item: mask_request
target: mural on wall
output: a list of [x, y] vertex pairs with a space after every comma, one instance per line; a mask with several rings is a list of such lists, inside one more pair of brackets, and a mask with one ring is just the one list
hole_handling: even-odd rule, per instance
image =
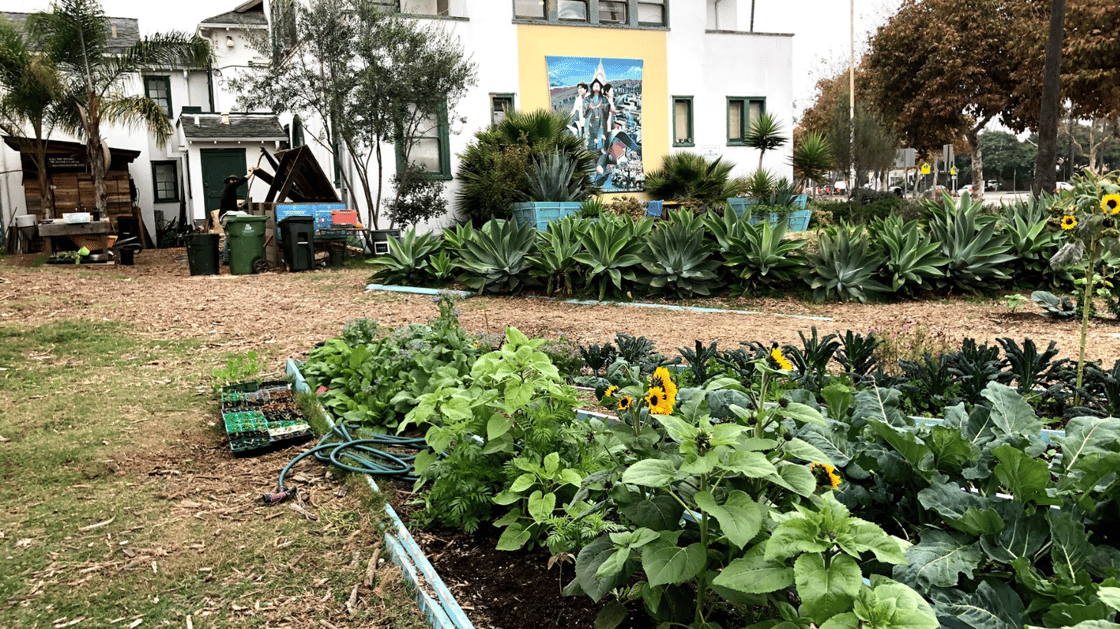
[[585, 148], [597, 156], [595, 182], [605, 192], [634, 192], [644, 190], [644, 172], [642, 162], [642, 60], [601, 58], [546, 56], [549, 77], [550, 103], [553, 111], [572, 116], [569, 131], [583, 140]]

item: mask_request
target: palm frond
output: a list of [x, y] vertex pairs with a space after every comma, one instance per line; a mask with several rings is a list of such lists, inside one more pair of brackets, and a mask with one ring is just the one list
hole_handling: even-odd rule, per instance
[[107, 97], [101, 101], [101, 112], [102, 120], [108, 122], [118, 122], [133, 128], [143, 127], [150, 131], [158, 142], [162, 145], [166, 144], [173, 132], [171, 124], [163, 110], [156, 102], [145, 96], [122, 96], [118, 97]]

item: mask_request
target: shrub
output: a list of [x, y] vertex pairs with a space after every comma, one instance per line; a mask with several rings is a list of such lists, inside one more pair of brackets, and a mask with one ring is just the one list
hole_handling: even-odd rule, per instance
[[722, 162], [722, 157], [712, 161], [698, 154], [685, 151], [666, 155], [660, 168], [647, 174], [646, 181], [646, 190], [652, 197], [667, 200], [692, 200], [707, 208], [719, 206], [729, 198], [737, 196], [745, 190], [742, 180], [729, 178], [734, 164]]
[[616, 198], [603, 206], [604, 212], [618, 216], [627, 216], [635, 220], [641, 220], [645, 215], [645, 208], [643, 202], [636, 198], [624, 195]]
[[399, 173], [394, 175], [391, 180], [393, 185], [397, 190], [397, 196], [386, 203], [386, 211], [392, 225], [400, 227], [413, 226], [419, 223], [446, 214], [447, 204], [443, 197], [443, 182], [431, 178], [422, 165], [414, 162], [407, 166], [403, 183]]

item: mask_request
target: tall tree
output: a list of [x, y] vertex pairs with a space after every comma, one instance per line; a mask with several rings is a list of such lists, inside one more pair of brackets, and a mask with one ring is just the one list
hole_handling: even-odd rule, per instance
[[906, 143], [920, 151], [932, 151], [962, 136], [967, 140], [973, 159], [973, 183], [976, 190], [983, 190], [983, 154], [978, 132], [996, 118], [1015, 131], [1023, 131], [1034, 116], [1023, 113], [1020, 95], [1024, 90], [1023, 62], [1010, 52], [1017, 38], [1031, 37], [1033, 33], [1020, 31], [1017, 19], [1023, 0], [904, 0], [899, 12], [877, 31], [871, 42], [871, 50], [865, 62], [873, 99], [885, 119], [892, 121]]
[[1033, 189], [1036, 195], [1041, 191], [1054, 191], [1056, 183], [1056, 143], [1061, 105], [1060, 84], [1060, 70], [1064, 15], [1065, 11], [1065, 0], [1052, 0], [1045, 63], [1042, 83], [1038, 151], [1035, 168], [1036, 177]]
[[[62, 87], [57, 70], [49, 58], [28, 48], [26, 39], [19, 28], [0, 15], [0, 131], [16, 140], [22, 153], [30, 154], [36, 169], [40, 199], [40, 208], [46, 218], [53, 218], [53, 194], [47, 180], [46, 163], [46, 144], [54, 124], [58, 101], [62, 93]], [[31, 138], [24, 130], [24, 124], [31, 127]]]
[[146, 97], [129, 94], [129, 85], [138, 72], [146, 68], [177, 68], [204, 67], [214, 58], [209, 40], [176, 32], [147, 36], [119, 53], [110, 46], [110, 24], [97, 0], [57, 0], [49, 12], [33, 14], [28, 22], [28, 29], [35, 45], [47, 55], [63, 73], [66, 90], [60, 110], [60, 125], [85, 138], [88, 164], [94, 182], [96, 209], [104, 213], [107, 209], [105, 180], [109, 165], [109, 152], [102, 136], [102, 123], [120, 123], [130, 127], [145, 127], [162, 145], [172, 136], [173, 129], [169, 119], [157, 103]]
[[[295, 33], [298, 43], [282, 61], [233, 82], [243, 106], [289, 112], [321, 122], [323, 132], [310, 137], [332, 155], [348, 187], [356, 189], [341, 166], [346, 158], [355, 165], [354, 172], [368, 208], [370, 225], [379, 227], [386, 161], [400, 151], [404, 165], [409, 163], [412, 151], [422, 136], [433, 135], [431, 127], [456, 104], [475, 81], [475, 67], [456, 40], [440, 25], [427, 25], [384, 10], [384, 4], [370, 0], [316, 0], [297, 12]], [[395, 144], [387, 157], [384, 148]], [[406, 167], [397, 176], [408, 176]], [[397, 190], [407, 189], [407, 182]]]
[[881, 174], [893, 164], [899, 144], [898, 138], [877, 116], [868, 105], [856, 102], [854, 125], [849, 123], [850, 117], [849, 98], [847, 92], [841, 92], [837, 94], [839, 104], [831, 108], [832, 120], [827, 138], [836, 169], [849, 173], [854, 168], [856, 175], [856, 183], [848, 185], [849, 194], [853, 193], [868, 172]]

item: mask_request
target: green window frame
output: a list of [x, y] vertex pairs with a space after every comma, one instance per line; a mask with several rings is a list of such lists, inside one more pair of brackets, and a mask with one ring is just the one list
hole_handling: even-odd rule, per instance
[[172, 118], [173, 106], [171, 94], [170, 76], [144, 76], [144, 86], [145, 94], [148, 98], [157, 103], [168, 117]]
[[727, 146], [746, 146], [752, 117], [765, 112], [765, 97], [727, 96]]
[[515, 106], [515, 94], [511, 93], [490, 93], [490, 103], [491, 121], [493, 125], [503, 121], [509, 110], [513, 110]]
[[694, 96], [672, 96], [673, 133], [673, 147], [695, 147], [694, 124]]
[[[436, 152], [438, 164], [438, 170], [430, 170], [426, 173], [434, 180], [448, 180], [452, 179], [450, 160], [450, 132], [448, 112], [446, 100], [442, 100], [439, 105], [436, 124], [427, 128], [417, 129], [416, 144], [410, 149], [410, 160], [417, 161], [416, 150], [423, 143], [436, 143]], [[401, 134], [398, 129], [398, 140], [395, 144], [397, 174], [403, 172], [405, 164], [404, 156], [401, 146], [403, 142], [400, 138]]]
[[513, 11], [512, 15], [515, 22], [539, 22], [551, 24], [604, 26], [622, 28], [668, 29], [669, 24], [669, 0], [511, 0]]
[[154, 201], [158, 203], [169, 202], [176, 202], [180, 200], [177, 162], [172, 160], [151, 161]]

